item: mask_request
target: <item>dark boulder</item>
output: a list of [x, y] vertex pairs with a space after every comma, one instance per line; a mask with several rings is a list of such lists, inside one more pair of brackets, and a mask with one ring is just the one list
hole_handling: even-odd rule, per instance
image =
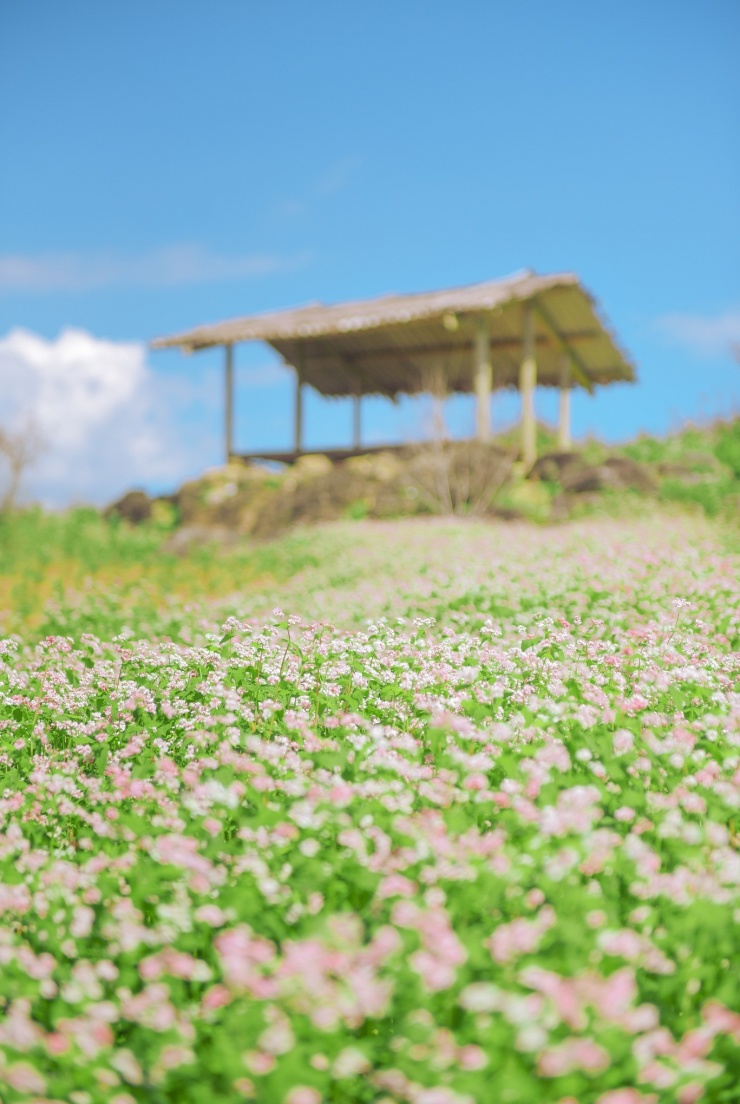
[[544, 453], [534, 464], [529, 474], [530, 479], [562, 484], [563, 490], [576, 493], [597, 492], [607, 488], [622, 488], [631, 487], [649, 493], [656, 489], [656, 480], [647, 467], [627, 457], [611, 456], [597, 464], [588, 464], [578, 452], [561, 452]]
[[564, 473], [560, 481], [565, 491], [577, 494], [600, 491], [608, 487], [620, 486], [618, 478], [604, 465], [591, 465], [579, 467]]
[[578, 467], [572, 470], [563, 472], [560, 482], [565, 490], [571, 493], [583, 493], [601, 491], [608, 488], [634, 488], [646, 493], [652, 493], [656, 488], [656, 482], [649, 470], [637, 462], [628, 458], [615, 456], [605, 460], [602, 464]]
[[529, 473], [529, 478], [547, 482], [563, 482], [563, 477], [584, 467], [584, 463], [579, 453], [568, 451], [559, 451], [544, 454], [536, 460]]
[[117, 516], [135, 525], [148, 521], [152, 516], [152, 501], [146, 492], [142, 490], [133, 490], [128, 492], [115, 502], [109, 506], [105, 512], [106, 516]]
[[604, 463], [604, 467], [608, 469], [618, 486], [635, 488], [646, 493], [654, 492], [657, 488], [657, 482], [651, 471], [644, 465], [628, 457], [622, 456], [611, 456]]

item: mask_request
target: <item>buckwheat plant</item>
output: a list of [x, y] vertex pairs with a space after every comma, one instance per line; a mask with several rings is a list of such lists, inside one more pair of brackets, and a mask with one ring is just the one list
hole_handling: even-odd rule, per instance
[[260, 621], [231, 619], [198, 643], [53, 635], [35, 645], [11, 638], [0, 646], [0, 1096], [7, 1104], [233, 1104], [250, 1100], [280, 1104], [479, 1104], [686, 1104], [740, 1101], [740, 854], [740, 574], [736, 557], [668, 543], [652, 542], [573, 549], [549, 594], [539, 546], [518, 548], [517, 577], [505, 595], [475, 581], [436, 617], [386, 617], [349, 632], [275, 611]]

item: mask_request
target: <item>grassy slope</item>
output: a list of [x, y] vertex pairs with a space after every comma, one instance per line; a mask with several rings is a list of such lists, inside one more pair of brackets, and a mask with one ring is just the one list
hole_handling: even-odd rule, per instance
[[[329, 617], [342, 624], [434, 606], [433, 593], [459, 589], [469, 574], [482, 579], [487, 567], [508, 570], [512, 549], [541, 545], [544, 564], [555, 548], [567, 552], [603, 524], [614, 526], [614, 539], [630, 541], [656, 521], [656, 500], [631, 490], [585, 497], [578, 521], [546, 530], [522, 523], [508, 525], [423, 518], [394, 522], [349, 521], [295, 531], [267, 543], [244, 541], [228, 549], [193, 547], [183, 556], [165, 551], [175, 518], [165, 513], [156, 521], [137, 528], [85, 508], [49, 516], [36, 508], [0, 517], [0, 632], [42, 636], [53, 631], [72, 635], [88, 630], [107, 638], [127, 627], [138, 636], [157, 637], [203, 632], [206, 624], [233, 612], [245, 616], [262, 613], [281, 602], [311, 617]], [[688, 428], [663, 440], [644, 436], [616, 451], [647, 465], [659, 478], [659, 511], [670, 531], [710, 533], [716, 547], [737, 547], [737, 505], [740, 500], [740, 421], [702, 429]], [[507, 495], [535, 521], [547, 520], [549, 500], [560, 488], [521, 481]], [[590, 441], [583, 450], [586, 462], [599, 464], [607, 453], [600, 443]], [[553, 446], [544, 435], [541, 451]]]
[[[64, 548], [69, 569], [98, 571], [100, 584], [36, 623], [78, 637], [75, 649], [59, 637], [36, 648], [6, 646], [0, 659], [0, 906], [0, 1097], [9, 1104], [243, 1104], [478, 1104], [492, 1099], [510, 1104], [738, 1104], [740, 1020], [733, 964], [740, 954], [737, 815], [740, 807], [740, 564], [716, 524], [684, 515], [629, 521], [590, 519], [553, 528], [439, 521], [344, 525], [296, 535], [265, 550], [175, 562], [160, 556], [145, 535], [90, 530], [78, 548], [65, 526], [40, 546], [51, 567]], [[273, 618], [262, 630], [236, 624], [198, 648], [153, 643], [157, 633], [196, 639], [229, 607], [253, 614], [277, 602], [287, 609], [347, 622], [384, 613], [389, 622], [342, 636]], [[200, 596], [204, 580], [239, 587], [231, 596], [180, 602], [178, 587]], [[120, 646], [82, 636], [90, 628], [106, 637], [125, 621], [142, 642]], [[123, 563], [142, 581], [104, 587]], [[393, 620], [416, 610], [438, 622]], [[39, 567], [28, 531], [28, 570]]]
[[[691, 540], [710, 554], [733, 551], [734, 532], [709, 519], [664, 510], [645, 518], [586, 518], [557, 527], [434, 518], [393, 521], [340, 522], [294, 532], [268, 544], [197, 548], [180, 558], [162, 550], [163, 534], [154, 529], [112, 525], [89, 512], [74, 512], [58, 518], [27, 514], [5, 521], [0, 562], [0, 630], [33, 640], [51, 633], [79, 637], [88, 631], [106, 640], [123, 631], [138, 638], [197, 640], [229, 616], [260, 617], [279, 605], [308, 619], [328, 619], [340, 626], [354, 626], [378, 617], [425, 615], [454, 617], [456, 610], [474, 609], [479, 593], [496, 594], [500, 610], [513, 617], [506, 594], [530, 594], [544, 606], [571, 585], [568, 573], [594, 543], [612, 549], [681, 547]], [[542, 573], [532, 575], [533, 552]]]

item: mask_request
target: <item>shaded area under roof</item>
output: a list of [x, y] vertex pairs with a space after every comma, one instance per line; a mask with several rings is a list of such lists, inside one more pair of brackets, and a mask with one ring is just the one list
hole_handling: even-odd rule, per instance
[[635, 380], [635, 369], [601, 315], [595, 301], [573, 273], [540, 276], [526, 270], [506, 278], [455, 289], [420, 294], [394, 295], [336, 305], [320, 304], [238, 318], [153, 340], [154, 348], [178, 347], [188, 352], [215, 346], [257, 340], [266, 342], [299, 371], [301, 380], [326, 397], [376, 393], [393, 398], [400, 394], [435, 390], [442, 378], [448, 392], [474, 391], [473, 350], [482, 325], [487, 330], [494, 389], [518, 387], [526, 304], [532, 304], [538, 385], [560, 387], [564, 354], [568, 354], [572, 382], [591, 389], [595, 385]]

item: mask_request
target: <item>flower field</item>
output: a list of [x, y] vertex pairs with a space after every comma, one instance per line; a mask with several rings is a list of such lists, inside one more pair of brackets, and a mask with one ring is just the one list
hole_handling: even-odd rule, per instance
[[11, 1104], [232, 1104], [252, 1100], [269, 1104], [686, 1104], [740, 1101], [740, 564], [729, 535], [697, 521], [659, 516], [632, 524], [595, 521], [554, 530], [426, 523], [338, 529], [338, 553], [328, 569], [306, 555], [290, 580], [202, 601], [171, 598], [142, 614], [141, 600], [113, 582], [60, 598], [40, 623], [55, 635], [19, 631], [0, 643], [0, 1099]]

